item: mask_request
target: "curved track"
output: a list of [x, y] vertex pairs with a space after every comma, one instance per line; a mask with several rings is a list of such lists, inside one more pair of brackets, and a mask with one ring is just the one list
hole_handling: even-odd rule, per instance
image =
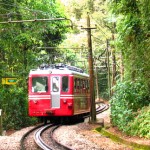
[[55, 125], [51, 124], [47, 124], [49, 125], [46, 125], [40, 128], [36, 131], [34, 135], [34, 139], [37, 145], [42, 149], [47, 150], [51, 150], [52, 148], [43, 141], [41, 135], [42, 137], [42, 133], [47, 129]]
[[[64, 150], [72, 150], [72, 149], [64, 145], [63, 145], [56, 140], [53, 136], [54, 131], [61, 125], [47, 124], [49, 125], [46, 125], [37, 130], [34, 135], [34, 139], [36, 143], [41, 149], [46, 150], [58, 150], [56, 149], [61, 150], [59, 149]], [[51, 130], [47, 133], [49, 133], [50, 131], [49, 142], [47, 143], [43, 140], [42, 133], [43, 135], [46, 130]]]
[[[43, 125], [40, 125], [32, 129], [25, 134], [22, 138], [20, 143], [21, 149], [21, 150], [25, 150], [26, 149], [24, 143], [24, 142], [28, 135], [32, 133], [34, 131], [35, 131], [34, 135], [34, 139], [36, 143], [40, 149], [47, 150], [72, 150], [71, 148], [66, 146], [67, 145], [63, 145], [54, 138], [53, 134], [54, 132], [60, 125], [53, 124], [49, 124], [45, 125], [41, 124]], [[107, 110], [109, 107], [109, 105], [105, 104], [99, 103], [96, 109], [96, 113], [98, 114], [103, 112]], [[43, 134], [46, 134], [45, 132], [47, 132], [47, 135], [48, 140], [43, 141], [45, 140], [44, 139], [43, 137], [46, 136]], [[44, 141], [48, 141], [49, 142], [46, 142]], [[88, 116], [87, 116], [85, 117], [90, 117]]]
[[109, 104], [99, 103], [97, 108], [96, 109], [96, 113], [98, 114], [103, 112], [107, 110], [108, 108], [109, 110]]
[[30, 134], [34, 131], [43, 126], [43, 124], [38, 126], [37, 126], [30, 130], [26, 133], [25, 133], [21, 139], [20, 144], [21, 150], [25, 150], [26, 149], [24, 143], [25, 140], [29, 134]]
[[[108, 108], [109, 110], [109, 104], [99, 103], [97, 103], [98, 107], [96, 109], [96, 114], [99, 114], [107, 110]], [[83, 118], [87, 118], [91, 116], [89, 115], [88, 115]]]

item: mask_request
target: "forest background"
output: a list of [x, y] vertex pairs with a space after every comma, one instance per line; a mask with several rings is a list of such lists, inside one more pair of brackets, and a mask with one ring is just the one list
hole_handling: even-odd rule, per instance
[[[56, 0], [41, 0], [37, 1], [33, 0], [28, 1], [24, 0], [0, 0], [0, 75], [1, 79], [7, 77], [17, 77], [17, 84], [11, 85], [0, 84], [0, 107], [3, 111], [3, 125], [4, 129], [19, 129], [37, 122], [36, 118], [29, 118], [28, 115], [27, 105], [28, 101], [27, 96], [27, 80], [30, 69], [36, 68], [43, 63], [65, 63], [83, 68], [88, 72], [88, 61], [87, 38], [86, 31], [81, 28], [86, 26], [87, 11], [90, 15], [91, 19], [91, 27], [96, 27], [92, 32], [92, 43], [94, 66], [96, 81], [95, 87], [96, 91], [96, 99], [100, 98], [109, 99], [111, 104], [111, 113], [112, 123], [125, 133], [132, 135], [136, 135], [150, 139], [150, 122], [149, 124], [150, 116], [150, 60], [150, 23], [149, 19], [150, 13], [150, 0], [144, 0], [85, 0], [81, 1], [77, 0], [64, 0], [60, 1]], [[11, 21], [26, 20], [46, 19], [49, 18], [67, 18], [71, 20], [41, 21], [14, 23], [10, 23]]]

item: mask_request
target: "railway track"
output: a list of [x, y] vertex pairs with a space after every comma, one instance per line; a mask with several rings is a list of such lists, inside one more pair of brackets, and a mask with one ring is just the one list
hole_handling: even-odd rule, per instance
[[43, 124], [41, 125], [39, 125], [33, 128], [27, 132], [23, 135], [20, 142], [20, 146], [21, 150], [26, 150], [25, 140], [27, 139], [30, 134], [39, 128], [43, 126]]
[[105, 111], [109, 108], [109, 105], [108, 104], [98, 103], [97, 105], [99, 106], [96, 108], [96, 112], [97, 114], [101, 113]]
[[[67, 146], [63, 145], [54, 138], [53, 134], [54, 132], [60, 125], [50, 124], [46, 124], [48, 125], [40, 125], [32, 129], [25, 134], [22, 138], [20, 142], [20, 144], [21, 150], [28, 150], [28, 148], [26, 148], [25, 141], [28, 137], [28, 136], [34, 132], [33, 137], [34, 135], [34, 140], [37, 145], [36, 147], [35, 145], [35, 149], [38, 150], [36, 149], [42, 150], [40, 149], [47, 150], [73, 150]], [[45, 140], [45, 138], [47, 139], [49, 140]]]
[[[65, 145], [63, 145], [59, 142], [55, 138], [53, 135], [54, 131], [56, 131], [56, 129], [58, 129], [61, 125], [52, 124], [42, 125], [44, 124], [40, 125], [32, 129], [23, 136], [20, 143], [21, 150], [27, 150], [26, 146], [25, 145], [25, 140], [27, 140], [29, 135], [32, 133], [32, 136], [34, 136], [34, 140], [35, 142], [38, 146], [39, 147], [35, 149], [37, 150], [37, 149], [41, 150], [39, 149], [48, 150], [72, 150], [71, 148]], [[109, 108], [109, 105], [103, 104], [96, 104], [99, 106], [96, 108], [96, 112], [97, 114], [101, 113]], [[34, 135], [33, 133], [34, 131]]]
[[[36, 131], [34, 135], [34, 139], [36, 143], [41, 149], [46, 150], [61, 150], [59, 149], [64, 150], [73, 150], [67, 146], [63, 145], [56, 140], [53, 135], [54, 131], [61, 125], [50, 124], [48, 125], [44, 125], [46, 126], [42, 127]], [[44, 136], [47, 135], [48, 135], [48, 142], [46, 139], [44, 142]], [[41, 135], [44, 134], [43, 136]]]
[[55, 125], [51, 124], [47, 124], [49, 125], [46, 125], [42, 127], [37, 130], [36, 131], [34, 134], [34, 140], [36, 143], [40, 148], [45, 150], [50, 149], [51, 150], [52, 148], [47, 144], [43, 141], [42, 137], [42, 133], [49, 128], [53, 127]]

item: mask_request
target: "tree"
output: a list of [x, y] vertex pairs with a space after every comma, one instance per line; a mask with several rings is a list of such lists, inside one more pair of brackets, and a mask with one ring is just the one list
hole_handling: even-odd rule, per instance
[[149, 13], [148, 10], [150, 7], [150, 3], [148, 0], [144, 0], [138, 1], [134, 0], [124, 1], [126, 0], [114, 1], [112, 0], [110, 4], [111, 4], [112, 12], [116, 15], [117, 21], [117, 27], [118, 37], [116, 41], [117, 49], [122, 51], [125, 70], [125, 77], [132, 79], [130, 80], [135, 80], [139, 77], [142, 78], [149, 87], [150, 89], [149, 80], [149, 65], [148, 65], [150, 61], [148, 57], [150, 56], [149, 43], [150, 39], [149, 36], [150, 28], [150, 24], [148, 20]]
[[[116, 23], [117, 37], [115, 41], [116, 51], [122, 52], [124, 68], [124, 79], [121, 81], [119, 81], [114, 89], [115, 91], [113, 98], [111, 100], [111, 113], [112, 121], [113, 125], [115, 125], [120, 129], [125, 132], [131, 135], [138, 135], [142, 137], [149, 137], [147, 130], [150, 124], [148, 122], [143, 125], [143, 121], [140, 122], [141, 117], [146, 115], [140, 115], [140, 110], [146, 110], [141, 113], [148, 114], [148, 107], [150, 103], [150, 68], [148, 64], [150, 63], [150, 45], [149, 47], [150, 40], [149, 36], [150, 28], [150, 24], [148, 20], [149, 13], [147, 9], [150, 9], [150, 1], [146, 0], [139, 0], [141, 1], [133, 0], [121, 0], [115, 1], [117, 0], [111, 0], [110, 5], [112, 14], [116, 17]], [[144, 120], [148, 120], [149, 116], [145, 116]], [[139, 130], [142, 132], [137, 132]], [[140, 129], [137, 127], [140, 126]]]
[[[44, 61], [44, 57], [41, 56], [43, 50], [46, 53], [47, 53], [46, 49], [42, 50], [36, 47], [43, 46], [56, 46], [61, 43], [64, 38], [64, 34], [69, 30], [64, 26], [68, 25], [68, 21], [61, 21], [39, 22], [27, 22], [22, 20], [29, 20], [51, 18], [66, 18], [63, 10], [59, 4], [58, 1], [54, 0], [49, 3], [49, 0], [41, 0], [37, 1], [33, 0], [29, 1], [23, 0], [16, 0], [15, 2], [11, 0], [2, 0], [0, 3], [0, 60], [0, 72], [1, 78], [4, 77], [13, 76], [17, 77], [17, 84], [12, 86], [4, 85], [0, 84], [0, 106], [3, 110], [4, 118], [4, 129], [14, 128], [18, 128], [28, 125], [21, 122], [24, 120], [30, 124], [33, 121], [28, 118], [27, 113], [27, 80], [29, 70], [35, 68]], [[7, 23], [7, 21], [20, 21], [23, 21], [19, 23]]]
[[[107, 8], [107, 4], [105, 0], [99, 1], [101, 0], [94, 0], [96, 1], [90, 0], [85, 0], [81, 1], [77, 0], [72, 0], [68, 1], [66, 0], [65, 3], [68, 14], [70, 14], [70, 18], [72, 18], [74, 25], [74, 30], [73, 35], [74, 33], [74, 39], [78, 40], [77, 41], [78, 47], [81, 47], [83, 44], [86, 49], [87, 45], [87, 39], [86, 32], [82, 30], [81, 31], [81, 26], [86, 28], [86, 16], [88, 11], [91, 17], [91, 27], [95, 27], [95, 24], [97, 29], [92, 31], [92, 39], [93, 51], [94, 65], [95, 63], [94, 69], [97, 65], [98, 69], [98, 80], [100, 88], [101, 94], [100, 92], [101, 97], [103, 97], [108, 98], [108, 94], [107, 90], [108, 86], [107, 81], [108, 77], [107, 68], [107, 63], [106, 59], [101, 58], [106, 56], [106, 39], [111, 39], [111, 32], [110, 27], [111, 29], [111, 23], [109, 23], [110, 17], [108, 14]], [[87, 59], [88, 53], [87, 55], [88, 50], [87, 49], [82, 53], [84, 53]], [[105, 66], [105, 68], [103, 69], [99, 67], [101, 66]], [[86, 58], [84, 63], [88, 64]]]

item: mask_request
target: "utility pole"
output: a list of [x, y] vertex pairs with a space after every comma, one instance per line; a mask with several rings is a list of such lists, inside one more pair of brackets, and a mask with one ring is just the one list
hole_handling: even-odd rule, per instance
[[108, 89], [109, 99], [111, 96], [111, 83], [110, 79], [111, 81], [110, 76], [110, 66], [109, 57], [110, 53], [109, 55], [109, 48], [108, 50], [109, 44], [109, 42], [107, 38], [106, 40], [106, 51], [107, 65], [108, 79]]
[[99, 92], [98, 79], [98, 75], [97, 66], [96, 64], [95, 71], [95, 77], [96, 83], [95, 81], [96, 85], [97, 95], [97, 99], [95, 100], [100, 101]]
[[[112, 57], [112, 88], [116, 83], [116, 59], [115, 48], [114, 45], [111, 49]], [[112, 39], [114, 42], [115, 38], [115, 26], [116, 26], [114, 22], [113, 26], [112, 35]], [[114, 91], [112, 90], [111, 90], [111, 91], [112, 96]]]
[[120, 65], [120, 69], [121, 81], [123, 81], [124, 77], [124, 70], [123, 57], [122, 50], [120, 56], [120, 62], [121, 60]]
[[91, 108], [91, 121], [94, 122], [96, 121], [96, 112], [95, 103], [95, 99], [94, 84], [94, 76], [93, 63], [92, 48], [91, 32], [92, 29], [97, 29], [95, 28], [91, 28], [90, 25], [90, 18], [88, 13], [87, 15], [87, 26], [86, 28], [82, 28], [80, 29], [85, 29], [87, 31], [87, 35], [88, 51], [88, 58], [89, 66], [90, 82], [90, 92]]

